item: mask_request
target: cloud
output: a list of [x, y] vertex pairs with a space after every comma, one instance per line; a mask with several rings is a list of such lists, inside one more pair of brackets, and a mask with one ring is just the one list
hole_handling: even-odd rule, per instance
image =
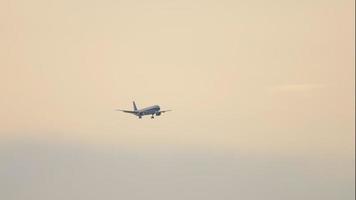
[[279, 92], [302, 92], [314, 90], [323, 88], [327, 85], [323, 84], [286, 84], [284, 85], [277, 85], [271, 86], [267, 89], [270, 91]]
[[251, 200], [256, 199], [281, 199], [298, 200], [302, 197], [307, 200], [318, 199], [353, 199], [354, 189], [353, 177], [354, 167], [352, 159], [343, 159], [330, 156], [325, 158], [270, 155], [242, 155], [237, 152], [218, 153], [210, 151], [195, 151], [184, 149], [177, 151], [162, 149], [164, 151], [125, 151], [119, 148], [106, 149], [83, 145], [74, 142], [42, 141], [24, 138], [17, 140], [0, 141], [0, 199], [53, 200], [66, 199], [70, 200], [83, 199], [89, 200], [104, 199], [109, 200], [126, 199], [131, 200], [152, 199], [163, 200], [168, 199], [173, 200], [184, 199], [189, 200], [202, 199], [207, 200], [224, 199], [228, 200], [239, 199]]

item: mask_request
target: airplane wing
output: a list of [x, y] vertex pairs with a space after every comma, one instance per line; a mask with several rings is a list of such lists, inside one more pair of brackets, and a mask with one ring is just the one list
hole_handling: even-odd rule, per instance
[[168, 112], [173, 110], [163, 110], [159, 112], [163, 113]]
[[115, 111], [121, 111], [127, 113], [134, 114], [138, 113], [135, 111], [123, 110], [119, 109], [115, 109]]

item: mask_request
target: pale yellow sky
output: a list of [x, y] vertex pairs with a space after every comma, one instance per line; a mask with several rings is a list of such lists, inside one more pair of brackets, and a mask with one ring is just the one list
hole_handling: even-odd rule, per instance
[[[141, 152], [144, 157], [160, 151], [197, 155], [197, 152], [240, 155], [249, 159], [255, 156], [268, 163], [269, 156], [274, 161], [295, 156], [306, 162], [310, 159], [316, 161], [315, 169], [322, 168], [325, 163], [340, 163], [334, 168], [325, 168], [325, 174], [335, 173], [335, 179], [331, 179], [326, 187], [335, 189], [334, 196], [325, 194], [318, 197], [334, 199], [350, 199], [353, 195], [354, 158], [355, 138], [354, 109], [355, 39], [354, 0], [270, 1], [255, 0], [251, 1], [175, 1], [171, 0], [137, 1], [82, 1], [6, 0], [0, 2], [0, 113], [0, 140], [9, 141], [9, 149], [22, 149], [20, 141], [36, 141], [45, 144], [57, 143], [89, 146], [99, 152], [115, 151]], [[158, 104], [164, 109], [174, 110], [153, 120], [146, 118], [139, 120], [132, 116], [112, 111], [117, 108], [131, 109], [133, 99], [140, 107]], [[293, 191], [292, 194], [305, 195], [307, 199], [319, 199], [305, 191]], [[159, 158], [156, 164], [161, 168], [168, 153]], [[298, 177], [289, 172], [279, 177]], [[188, 195], [177, 199], [198, 199]], [[10, 150], [4, 148], [2, 154], [8, 156]], [[314, 184], [323, 185], [321, 177]], [[258, 198], [247, 195], [242, 199], [253, 199]], [[185, 158], [178, 153], [178, 158], [184, 162]], [[222, 179], [235, 176], [227, 173]], [[238, 197], [231, 189], [231, 198]], [[337, 188], [348, 181], [346, 187]], [[156, 199], [168, 199], [158, 195]], [[277, 199], [267, 195], [266, 199]], [[105, 159], [97, 155], [98, 160]]]

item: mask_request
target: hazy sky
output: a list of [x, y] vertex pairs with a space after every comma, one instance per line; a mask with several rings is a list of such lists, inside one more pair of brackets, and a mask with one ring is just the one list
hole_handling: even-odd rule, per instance
[[[296, 1], [286, 0], [220, 1], [182, 0], [124, 1], [104, 0], [100, 1], [6, 0], [0, 3], [0, 199], [14, 200], [105, 199], [150, 199], [161, 200], [172, 199], [203, 200], [228, 199], [306, 200], [325, 199], [354, 200], [355, 96], [355, 38], [355, 3], [351, 0], [320, 0]], [[139, 120], [134, 116], [113, 111], [117, 108], [132, 109], [132, 100], [136, 100], [139, 107], [158, 104], [164, 109], [174, 110], [152, 120], [148, 117]]]

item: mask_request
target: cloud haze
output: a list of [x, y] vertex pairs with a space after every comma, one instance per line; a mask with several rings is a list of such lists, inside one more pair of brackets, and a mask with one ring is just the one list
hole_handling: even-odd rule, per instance
[[309, 157], [265, 155], [244, 155], [237, 152], [224, 152], [192, 151], [188, 149], [176, 151], [156, 151], [144, 152], [126, 151], [118, 147], [108, 147], [104, 150], [85, 145], [65, 142], [45, 142], [38, 140], [26, 139], [22, 140], [1, 142], [0, 157], [1, 197], [7, 199], [50, 199], [55, 200], [64, 199], [133, 199], [198, 199], [259, 199], [263, 198], [274, 199], [289, 199], [293, 200], [302, 199], [352, 199], [353, 177], [349, 176], [349, 172], [335, 173], [335, 171], [354, 167], [353, 162], [342, 159], [327, 157], [320, 159]]
[[270, 90], [274, 91], [297, 92], [309, 91], [312, 90], [325, 88], [325, 85], [321, 84], [290, 84], [286, 85], [282, 85], [274, 86], [270, 87]]

